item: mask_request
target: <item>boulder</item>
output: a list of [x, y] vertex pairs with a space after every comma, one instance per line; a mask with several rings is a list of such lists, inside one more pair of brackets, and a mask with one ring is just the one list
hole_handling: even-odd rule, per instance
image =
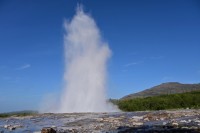
[[133, 126], [142, 126], [144, 124], [141, 122], [133, 122], [133, 124], [132, 122]]
[[53, 128], [49, 127], [44, 127], [41, 131], [41, 133], [56, 133], [56, 132]]

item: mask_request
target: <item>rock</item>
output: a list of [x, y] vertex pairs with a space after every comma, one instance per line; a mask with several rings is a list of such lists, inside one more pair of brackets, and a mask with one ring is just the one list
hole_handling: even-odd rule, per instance
[[41, 131], [41, 133], [56, 133], [56, 132], [53, 128], [49, 127], [44, 127]]
[[176, 122], [173, 122], [172, 125], [173, 126], [177, 126], [180, 125]]
[[20, 125], [15, 125], [12, 127], [17, 128], [22, 128], [24, 126]]
[[11, 125], [4, 125], [4, 128], [8, 129]]
[[101, 122], [105, 121], [104, 120], [103, 118], [97, 118], [96, 121]]
[[4, 125], [4, 128], [11, 130], [15, 130], [16, 128], [14, 126], [8, 125]]
[[14, 126], [10, 125], [4, 125], [4, 128], [11, 130], [15, 130], [17, 128], [21, 128], [23, 126], [19, 125], [12, 125]]
[[133, 124], [132, 122], [133, 126], [142, 126], [144, 124], [141, 122], [133, 122]]
[[58, 128], [54, 125], [50, 127], [54, 128]]
[[179, 122], [183, 123], [187, 123], [187, 121], [186, 120], [182, 120]]
[[68, 132], [73, 133], [78, 133], [78, 130], [73, 128], [72, 129], [68, 129]]
[[200, 120], [196, 120], [193, 122], [200, 123]]
[[101, 129], [100, 126], [95, 126], [94, 129], [96, 130], [100, 130]]
[[144, 121], [149, 121], [149, 118], [147, 116], [145, 119], [144, 117]]
[[137, 121], [138, 121], [143, 119], [143, 116], [134, 116], [131, 118]]
[[191, 127], [190, 128], [190, 129], [194, 129], [195, 130], [199, 128], [194, 126], [193, 126]]
[[[105, 115], [101, 114], [86, 113], [86, 114], [79, 113], [73, 114], [41, 114], [27, 118], [22, 119], [16, 118], [8, 118], [10, 122], [5, 122], [5, 119], [0, 119], [0, 133], [1, 133], [1, 129], [5, 132], [22, 132], [43, 133], [77, 133], [75, 132], [82, 133], [101, 133], [99, 132], [107, 133], [105, 132], [114, 133], [120, 132], [123, 133], [133, 132], [144, 133], [155, 133], [161, 132], [165, 133], [172, 132], [170, 133], [181, 132], [200, 131], [200, 110], [194, 110], [196, 111], [190, 110], [177, 110], [173, 111], [158, 111], [136, 112], [129, 112], [109, 113]], [[44, 126], [42, 125], [50, 125], [45, 128], [40, 128], [43, 130], [38, 131], [38, 127]], [[23, 126], [24, 127], [18, 130], [17, 129]], [[37, 121], [37, 123], [34, 122]], [[121, 127], [121, 129], [118, 128]]]
[[164, 120], [164, 118], [160, 118], [160, 120]]
[[180, 127], [183, 129], [190, 129], [187, 127]]
[[163, 125], [166, 125], [167, 123], [168, 122], [163, 122]]
[[9, 130], [13, 130], [17, 129], [13, 126], [8, 127]]

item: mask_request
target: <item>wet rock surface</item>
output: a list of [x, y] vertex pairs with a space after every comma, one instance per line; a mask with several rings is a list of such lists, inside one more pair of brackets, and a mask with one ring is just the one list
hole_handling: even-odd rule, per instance
[[55, 114], [51, 113], [45, 114], [40, 114], [32, 116], [21, 117], [17, 117], [1, 118], [0, 121], [0, 133], [44, 133], [131, 133], [129, 132], [138, 133], [169, 133], [167, 132], [174, 133], [200, 133], [200, 110], [172, 110], [170, 111], [153, 111], [131, 112], [127, 112], [105, 113], [71, 113]]
[[43, 128], [41, 131], [41, 133], [56, 133], [56, 130], [50, 127], [45, 127], [47, 128]]

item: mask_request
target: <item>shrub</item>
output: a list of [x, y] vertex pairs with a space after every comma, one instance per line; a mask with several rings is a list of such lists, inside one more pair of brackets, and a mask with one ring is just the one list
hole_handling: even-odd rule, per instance
[[115, 101], [115, 104], [118, 105], [119, 108], [124, 111], [135, 111], [154, 110], [158, 110], [171, 109], [188, 108], [200, 108], [200, 91], [192, 91], [194, 92], [189, 92], [185, 93], [177, 94], [164, 95], [151, 97], [142, 98], [138, 98], [126, 100], [119, 100]]

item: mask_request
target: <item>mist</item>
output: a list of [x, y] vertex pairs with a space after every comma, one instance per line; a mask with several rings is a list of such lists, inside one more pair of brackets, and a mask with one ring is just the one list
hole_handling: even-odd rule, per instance
[[56, 112], [104, 112], [117, 111], [116, 107], [106, 101], [106, 94], [107, 66], [107, 62], [111, 55], [111, 51], [109, 48], [107, 43], [103, 41], [99, 30], [93, 18], [89, 15], [85, 13], [81, 7], [78, 7], [75, 15], [70, 22], [64, 21], [64, 28], [66, 32], [64, 36], [65, 60], [65, 70], [64, 77], [65, 85], [62, 94], [60, 102], [60, 106]]

